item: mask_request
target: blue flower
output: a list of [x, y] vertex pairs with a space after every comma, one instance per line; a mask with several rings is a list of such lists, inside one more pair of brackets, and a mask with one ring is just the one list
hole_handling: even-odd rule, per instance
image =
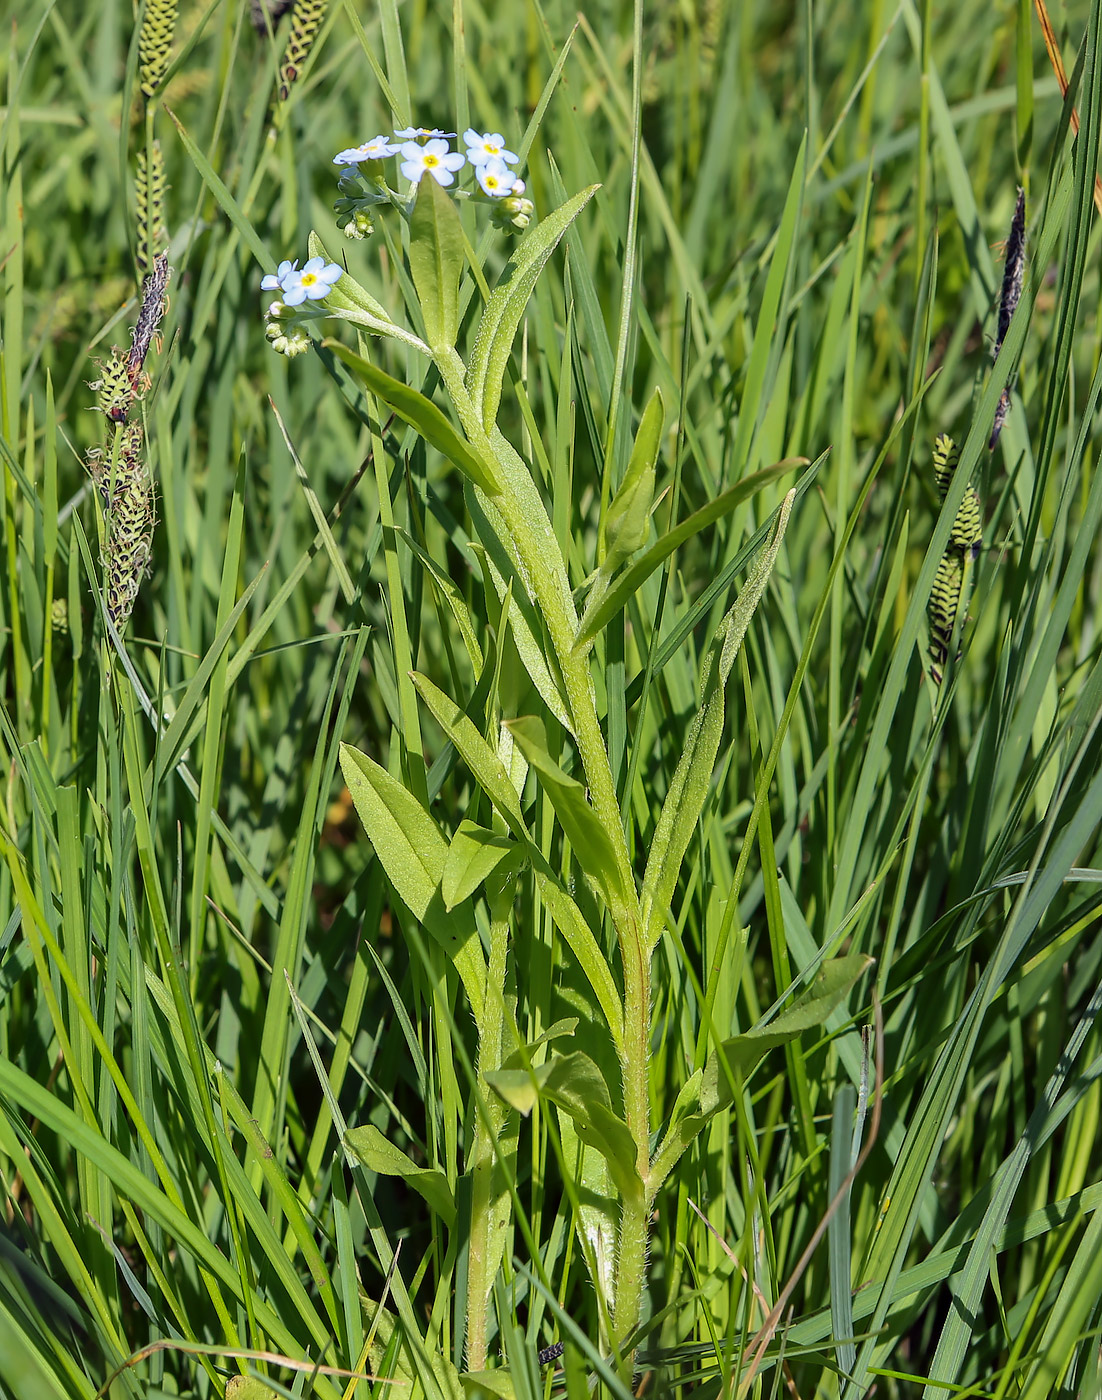
[[306, 300], [319, 301], [327, 297], [333, 285], [342, 275], [342, 268], [336, 263], [326, 264], [322, 256], [308, 259], [301, 271], [291, 271], [281, 282], [284, 303], [289, 306], [296, 306]]
[[339, 165], [355, 165], [364, 161], [382, 160], [398, 154], [400, 147], [387, 141], [381, 134], [355, 148], [349, 148], [338, 153], [332, 162]]
[[475, 165], [475, 173], [479, 184], [485, 194], [494, 198], [500, 198], [513, 192], [514, 178], [513, 174], [501, 159], [490, 159]]
[[496, 160], [506, 165], [515, 165], [519, 159], [516, 153], [506, 149], [504, 145], [504, 136], [500, 133], [487, 132], [480, 134], [470, 127], [463, 135], [464, 142], [467, 147], [467, 158], [473, 166], [478, 167], [490, 161]]
[[416, 140], [424, 142], [437, 138], [452, 138], [457, 134], [453, 132], [446, 132], [438, 128], [431, 129], [411, 126], [394, 132], [395, 139], [401, 139], [407, 141]]
[[415, 184], [419, 182], [426, 169], [442, 187], [454, 183], [454, 173], [466, 163], [465, 157], [457, 152], [449, 151], [446, 139], [430, 139], [423, 147], [412, 140], [401, 147], [403, 160], [400, 168], [403, 175]]
[[265, 275], [261, 283], [261, 288], [267, 290], [282, 289], [285, 281], [289, 278], [297, 277], [297, 259], [295, 262], [284, 260], [279, 265], [277, 273]]

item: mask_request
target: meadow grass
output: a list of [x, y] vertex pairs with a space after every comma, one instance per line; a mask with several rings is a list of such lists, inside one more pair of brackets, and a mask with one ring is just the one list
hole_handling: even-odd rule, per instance
[[[1055, 18], [1071, 88], [1063, 100], [1031, 6], [691, 4], [337, 5], [61, 5], [15, 0], [0, 127], [0, 452], [3, 460], [0, 873], [0, 1394], [14, 1399], [187, 1396], [610, 1396], [1081, 1396], [1101, 1394], [1100, 918], [1102, 474], [1095, 472], [1102, 336], [1095, 174], [1102, 109], [1102, 4], [1072, 3]], [[380, 210], [372, 237], [346, 240], [334, 216], [337, 150], [411, 123], [502, 132], [520, 158], [536, 217], [527, 233], [502, 233], [474, 201]], [[323, 247], [406, 339], [333, 320], [293, 359], [266, 341], [260, 276]], [[142, 369], [119, 381], [132, 433], [106, 413], [112, 347], [129, 352], [145, 274], [163, 249], [171, 267], [165, 314]], [[479, 320], [543, 237], [549, 245], [517, 333], [480, 343]], [[1022, 299], [994, 356], [1002, 257], [1019, 185], [1027, 193]], [[927, 605], [946, 550], [960, 566], [960, 602], [942, 610], [944, 678], [933, 678]], [[955, 544], [972, 482], [982, 498], [983, 547]], [[487, 375], [472, 416], [450, 341]], [[960, 444], [956, 474], [935, 478], [936, 434]], [[155, 523], [122, 488], [155, 486]], [[1011, 408], [996, 449], [987, 442], [1006, 385]], [[133, 610], [112, 579], [132, 564]]]

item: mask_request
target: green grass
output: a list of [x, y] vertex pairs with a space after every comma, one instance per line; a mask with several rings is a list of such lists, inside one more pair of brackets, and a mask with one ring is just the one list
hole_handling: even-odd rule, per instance
[[[1053, 15], [1083, 127], [1075, 140], [1029, 4], [932, 6], [593, 5], [331, 5], [287, 102], [272, 110], [289, 20], [258, 38], [243, 6], [193, 5], [180, 12], [163, 81], [145, 101], [132, 8], [17, 0], [0, 127], [0, 559], [0, 1183], [0, 1397], [319, 1395], [624, 1395], [719, 1396], [1097, 1396], [1102, 1393], [1100, 1085], [1102, 734], [1099, 236], [1093, 186], [1102, 108], [1101, 4]], [[104, 613], [99, 496], [83, 463], [116, 437], [88, 386], [114, 344], [126, 351], [137, 311], [135, 169], [157, 139], [165, 162], [170, 305], [137, 407], [158, 497], [152, 566], [120, 640]], [[520, 152], [536, 216], [526, 244], [489, 226], [483, 206], [420, 203], [411, 230], [391, 208], [362, 243], [337, 228], [335, 151], [410, 122], [498, 130]], [[328, 321], [333, 344], [287, 360], [266, 342], [260, 276], [307, 250], [310, 230], [384, 312], [436, 353]], [[970, 477], [984, 500], [984, 542], [943, 686], [929, 677], [926, 601]], [[552, 231], [563, 236], [537, 279], [515, 342], [476, 339], [488, 293]], [[1019, 184], [1027, 189], [1028, 255], [1021, 305], [992, 368], [1001, 254]], [[441, 343], [454, 318], [458, 355], [489, 367], [472, 409]], [[961, 466], [941, 504], [931, 461], [937, 432], [962, 444]], [[601, 576], [627, 473], [629, 551]], [[588, 654], [572, 648], [574, 616], [607, 585]], [[1001, 388], [1013, 376], [1012, 411], [995, 452], [986, 443]], [[469, 484], [480, 469], [499, 474], [493, 506]]]

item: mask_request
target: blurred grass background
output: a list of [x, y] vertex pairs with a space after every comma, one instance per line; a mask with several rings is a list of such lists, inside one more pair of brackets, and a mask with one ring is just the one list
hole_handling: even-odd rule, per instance
[[[13, 1397], [92, 1397], [132, 1353], [168, 1341], [111, 1380], [110, 1395], [217, 1395], [248, 1366], [295, 1394], [373, 1394], [372, 1384], [230, 1355], [235, 1347], [343, 1369], [403, 1370], [378, 1316], [393, 1246], [430, 1349], [462, 1366], [462, 1241], [394, 1180], [346, 1166], [334, 1120], [372, 1125], [454, 1183], [463, 1170], [462, 1005], [441, 1000], [398, 935], [383, 880], [335, 773], [337, 742], [355, 743], [427, 791], [446, 830], [467, 813], [468, 781], [430, 722], [411, 734], [401, 695], [409, 660], [463, 700], [476, 685], [451, 613], [411, 538], [461, 593], [480, 638], [493, 627], [456, 480], [437, 456], [392, 427], [376, 448], [360, 404], [318, 355], [282, 360], [264, 342], [259, 276], [304, 251], [309, 228], [397, 316], [405, 294], [393, 234], [351, 244], [334, 227], [335, 151], [405, 123], [500, 130], [516, 149], [566, 44], [571, 47], [531, 139], [525, 173], [538, 214], [592, 181], [603, 186], [535, 294], [502, 423], [541, 483], [579, 585], [593, 566], [603, 473], [623, 467], [639, 413], [656, 385], [672, 409], [659, 475], [683, 517], [747, 473], [788, 455], [828, 456], [795, 513], [730, 701], [728, 741], [656, 966], [651, 1100], [656, 1124], [668, 1115], [700, 1039], [748, 1028], [822, 949], [871, 952], [877, 967], [826, 1036], [776, 1053], [682, 1162], [655, 1215], [642, 1353], [651, 1394], [734, 1395], [744, 1346], [792, 1273], [853, 1157], [853, 1103], [874, 985], [884, 1011], [885, 1075], [879, 1137], [829, 1235], [798, 1282], [755, 1393], [812, 1395], [1099, 1394], [1099, 817], [1098, 513], [1099, 241], [1090, 203], [1098, 136], [1097, 6], [1074, 2], [1051, 13], [1084, 122], [1077, 146], [1029, 3], [643, 5], [589, 4], [329, 5], [301, 76], [272, 109], [287, 27], [259, 36], [244, 5], [183, 5], [163, 87], [139, 101], [136, 14], [112, 0], [81, 6], [14, 0], [0, 143], [4, 508], [0, 727], [5, 750], [0, 887], [0, 1383]], [[667, 584], [649, 582], [595, 658], [614, 764], [641, 833], [651, 828], [694, 710], [700, 655], [776, 489], [679, 551]], [[134, 167], [152, 135], [165, 156], [170, 308], [142, 410], [159, 499], [153, 564], [110, 677], [97, 603], [97, 524], [83, 458], [105, 433], [87, 385], [136, 314]], [[545, 1119], [522, 1126], [517, 1188], [541, 1261], [518, 1232], [499, 1296], [497, 1348], [517, 1394], [586, 1391], [581, 1364], [598, 1329]], [[924, 605], [939, 553], [931, 439], [942, 430], [968, 441], [987, 517], [961, 659], [939, 693], [926, 674]], [[1005, 240], [1019, 183], [1027, 189], [1030, 241], [1014, 407], [994, 454], [981, 413]], [[549, 924], [530, 889], [515, 914], [514, 955], [528, 973], [518, 1014], [533, 1038], [571, 1008]], [[535, 1350], [569, 1334], [565, 1375], [536, 1371]], [[513, 714], [539, 705], [515, 665], [504, 687]], [[496, 236], [484, 252], [491, 283], [509, 254]], [[637, 228], [631, 214], [634, 132], [640, 134]], [[448, 1383], [429, 1370], [410, 1384], [443, 1395]], [[241, 211], [231, 223], [207, 167]]]

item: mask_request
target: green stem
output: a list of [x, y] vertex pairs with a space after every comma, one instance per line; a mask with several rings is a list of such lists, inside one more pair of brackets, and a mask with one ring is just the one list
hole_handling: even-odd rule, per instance
[[462, 360], [452, 348], [435, 348], [434, 359], [466, 433], [473, 445], [498, 465], [504, 486], [492, 502], [503, 519], [530, 593], [540, 607], [557, 660], [570, 719], [593, 808], [613, 842], [620, 881], [630, 903], [611, 911], [622, 960], [624, 980], [624, 1033], [621, 1057], [625, 1118], [636, 1147], [638, 1171], [643, 1187], [638, 1200], [624, 1202], [618, 1250], [616, 1296], [613, 1301], [614, 1341], [620, 1344], [637, 1323], [646, 1266], [650, 1129], [648, 1079], [650, 1027], [650, 978], [639, 907], [619, 802], [597, 710], [595, 691], [587, 653], [575, 650], [578, 622], [563, 557], [538, 489], [522, 459], [495, 427], [487, 434], [465, 386]]

